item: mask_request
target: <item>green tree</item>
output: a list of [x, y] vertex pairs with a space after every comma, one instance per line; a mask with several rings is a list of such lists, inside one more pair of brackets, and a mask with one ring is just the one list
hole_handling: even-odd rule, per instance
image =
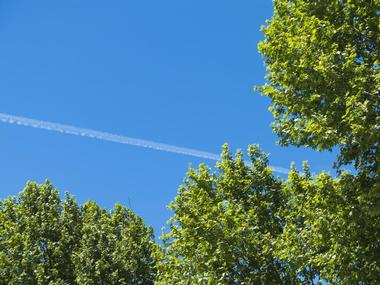
[[170, 228], [168, 233], [163, 236], [164, 246], [159, 256], [158, 271], [158, 284], [301, 284], [378, 284], [380, 280], [380, 217], [368, 212], [358, 197], [362, 190], [360, 184], [353, 174], [344, 173], [337, 179], [324, 172], [316, 176], [312, 176], [306, 163], [302, 173], [293, 168], [286, 180], [273, 176], [266, 155], [258, 151], [257, 147], [250, 145], [249, 152], [251, 159], [250, 163], [243, 161], [241, 152], [237, 153], [236, 158], [232, 158], [226, 146], [222, 154], [223, 160], [217, 164], [217, 171], [213, 172], [202, 164], [197, 171], [191, 167], [184, 182], [178, 191], [178, 195], [169, 207], [175, 212], [169, 222]]
[[[62, 222], [61, 218], [62, 210], [58, 191], [48, 182], [40, 186], [34, 183], [28, 183], [26, 188], [21, 192], [17, 198], [11, 197], [1, 202], [0, 207], [0, 279], [3, 284], [48, 284], [53, 281], [58, 283], [68, 280], [73, 281], [72, 270], [69, 257], [70, 253], [66, 251], [71, 249], [66, 248], [63, 243], [66, 237], [61, 235], [61, 226], [66, 227]], [[66, 208], [65, 216], [69, 215], [70, 209]]]
[[109, 213], [92, 202], [88, 202], [80, 208], [72, 196], [67, 195], [65, 200], [61, 201], [58, 192], [49, 181], [41, 185], [29, 182], [23, 191], [16, 197], [10, 197], [0, 202], [0, 284], [126, 284], [130, 285], [139, 284], [154, 284], [155, 275], [154, 262], [152, 256], [157, 246], [154, 241], [152, 229], [145, 226], [142, 220], [130, 210], [117, 204]]
[[83, 217], [82, 236], [80, 240], [80, 245], [74, 255], [74, 260], [76, 280], [78, 284], [144, 284], [154, 284], [155, 277], [154, 262], [152, 255], [157, 246], [154, 242], [152, 229], [145, 227], [144, 222], [130, 210], [118, 204], [116, 204], [114, 209], [109, 213], [93, 202], [87, 202], [83, 207]]
[[259, 49], [264, 57], [268, 72], [267, 77], [269, 82], [259, 88], [263, 94], [272, 99], [271, 110], [275, 118], [274, 130], [279, 136], [283, 145], [309, 146], [319, 150], [330, 149], [336, 146], [340, 149], [337, 166], [353, 163], [358, 170], [364, 174], [367, 179], [377, 177], [379, 173], [380, 147], [380, 103], [379, 42], [380, 38], [379, 27], [380, 0], [320, 0], [316, 1], [294, 0], [274, 0], [274, 15], [262, 29], [266, 39], [259, 44]]
[[355, 176], [344, 172], [339, 178], [333, 178], [328, 174], [324, 172], [314, 177], [310, 174], [309, 168], [306, 164], [302, 174], [293, 167], [288, 178], [284, 183], [282, 190], [286, 201], [285, 206], [278, 213], [282, 218], [284, 222], [283, 232], [275, 242], [276, 254], [278, 258], [286, 260], [291, 266], [291, 270], [310, 283], [315, 285], [316, 278], [329, 284], [380, 284], [380, 217], [371, 215], [363, 206], [358, 198], [361, 188]]
[[[273, 129], [279, 136], [281, 145], [307, 146], [320, 150], [330, 150], [336, 147], [339, 153], [335, 166], [339, 171], [335, 180], [324, 172], [314, 178], [307, 172], [303, 175], [292, 170], [284, 188], [286, 199], [286, 207], [278, 213], [286, 221], [281, 241], [277, 240], [278, 257], [287, 259], [293, 269], [306, 278], [325, 278], [329, 284], [378, 284], [380, 280], [380, 250], [379, 245], [380, 229], [380, 129], [379, 16], [380, 0], [338, 0], [332, 1], [274, 0], [274, 15], [263, 29], [265, 39], [259, 45], [259, 50], [265, 58], [268, 82], [258, 89], [272, 100], [271, 110], [275, 118]], [[355, 176], [342, 171], [342, 166], [352, 164], [355, 168]]]
[[235, 159], [230, 154], [226, 146], [222, 154], [223, 160], [217, 164], [218, 172], [212, 172], [205, 166], [201, 164], [198, 170], [190, 168], [185, 181], [178, 191], [178, 195], [169, 207], [175, 212], [170, 221], [170, 230], [164, 237], [164, 248], [158, 268], [158, 284], [293, 284], [298, 280], [297, 276], [287, 269], [288, 264], [276, 257], [274, 250], [274, 242], [282, 231], [282, 218], [277, 214], [284, 201], [281, 190], [282, 182], [273, 176], [266, 155], [259, 152], [257, 146], [250, 146], [249, 151], [253, 166], [246, 165], [242, 157], [242, 153], [238, 152]]

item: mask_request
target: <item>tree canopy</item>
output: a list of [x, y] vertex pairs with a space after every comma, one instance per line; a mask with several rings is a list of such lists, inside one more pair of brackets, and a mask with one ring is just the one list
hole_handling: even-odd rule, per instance
[[226, 146], [222, 155], [223, 161], [217, 164], [218, 173], [211, 172], [208, 167], [201, 165], [198, 171], [191, 168], [183, 185], [179, 188], [178, 195], [170, 207], [175, 212], [170, 221], [170, 231], [165, 237], [163, 262], [159, 270], [159, 284], [276, 284], [285, 283], [290, 284], [292, 279], [284, 270], [286, 264], [276, 258], [273, 252], [273, 241], [281, 232], [281, 218], [276, 215], [283, 200], [281, 196], [281, 182], [274, 178], [268, 165], [265, 155], [259, 153], [257, 147], [252, 146], [249, 150], [254, 167], [249, 167], [244, 163], [241, 152], [237, 153], [237, 157], [234, 161]]
[[0, 200], [0, 284], [126, 284], [130, 285], [145, 284], [154, 284], [155, 274], [153, 254], [156, 249], [152, 229], [146, 226], [142, 220], [130, 210], [118, 204], [109, 212], [101, 208], [95, 203], [90, 201], [80, 207], [73, 197], [67, 194], [65, 200], [61, 201], [59, 193], [50, 182], [40, 185], [30, 182], [18, 196]]
[[338, 165], [353, 163], [357, 169], [373, 175], [378, 175], [380, 152], [380, 103], [379, 42], [380, 38], [379, 27], [380, 0], [336, 0], [332, 1], [274, 0], [274, 15], [263, 28], [265, 39], [259, 45], [259, 50], [264, 57], [268, 72], [267, 76], [268, 82], [259, 88], [263, 94], [273, 99], [271, 109], [275, 118], [274, 130], [280, 137], [283, 145], [309, 146], [321, 150], [326, 149], [330, 150], [337, 145], [340, 151]]
[[233, 159], [226, 146], [222, 154], [223, 160], [217, 164], [217, 171], [212, 171], [202, 164], [198, 170], [191, 168], [174, 202], [169, 207], [175, 212], [169, 223], [169, 231], [164, 237], [164, 245], [158, 266], [158, 284], [329, 284], [376, 284], [380, 282], [380, 216], [374, 217], [364, 210], [358, 198], [356, 181], [355, 176], [345, 173], [339, 178], [334, 178], [324, 172], [314, 177], [310, 173], [308, 165], [300, 172], [293, 167], [287, 180], [274, 176], [268, 165], [267, 156], [255, 146], [250, 146], [249, 151], [251, 163], [244, 162], [241, 151]]
[[202, 164], [198, 169], [191, 168], [175, 199], [170, 205], [173, 212], [168, 231], [163, 237], [163, 246], [155, 244], [152, 229], [145, 226], [143, 221], [129, 209], [117, 204], [111, 211], [107, 211], [91, 201], [79, 206], [73, 197], [67, 194], [65, 200], [61, 200], [58, 192], [49, 181], [41, 185], [30, 182], [18, 196], [0, 200], [0, 284], [217, 284], [376, 284], [380, 282], [380, 217], [366, 210], [357, 195], [362, 189], [355, 176], [346, 172], [336, 179], [324, 172], [314, 177], [306, 163], [302, 172], [292, 168], [287, 179], [274, 176], [268, 164], [268, 157], [255, 146], [249, 146], [250, 162], [245, 162], [241, 151], [233, 158], [226, 145], [215, 171]]

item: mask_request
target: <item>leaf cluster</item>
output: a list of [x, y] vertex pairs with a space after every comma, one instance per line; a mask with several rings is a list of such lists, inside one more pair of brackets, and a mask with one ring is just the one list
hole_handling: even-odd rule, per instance
[[346, 173], [339, 178], [334, 178], [325, 172], [314, 177], [310, 174], [309, 167], [305, 164], [303, 172], [292, 169], [286, 180], [274, 176], [268, 165], [267, 156], [259, 151], [257, 146], [249, 146], [250, 162], [245, 162], [240, 151], [233, 159], [226, 146], [223, 152], [223, 160], [217, 164], [217, 171], [213, 172], [202, 164], [198, 170], [191, 168], [183, 185], [179, 188], [178, 195], [170, 207], [175, 212], [169, 223], [169, 231], [164, 237], [164, 245], [158, 265], [158, 284], [327, 284], [376, 284], [380, 282], [380, 215], [369, 215], [367, 204], [359, 199], [363, 191], [355, 176]]
[[268, 72], [267, 76], [268, 82], [259, 88], [263, 95], [270, 97], [272, 101], [271, 110], [275, 118], [273, 129], [280, 137], [280, 142], [284, 145], [308, 146], [319, 150], [332, 149], [337, 146], [339, 150], [337, 166], [354, 163], [355, 168], [367, 175], [378, 175], [380, 152], [380, 85], [379, 20], [380, 0], [335, 0], [331, 1], [321, 0], [316, 1], [294, 0], [274, 0], [274, 13], [272, 19], [267, 21], [267, 25], [262, 28], [265, 38], [259, 45], [259, 50], [264, 57]]
[[145, 284], [154, 284], [155, 274], [153, 253], [156, 249], [152, 228], [148, 228], [140, 218], [130, 210], [118, 204], [109, 212], [101, 208], [95, 203], [90, 201], [80, 207], [73, 197], [67, 194], [65, 200], [61, 200], [58, 192], [48, 180], [45, 184], [39, 185], [33, 182], [29, 182], [23, 191], [16, 197], [11, 197], [0, 202], [0, 284], [126, 284], [130, 285]]

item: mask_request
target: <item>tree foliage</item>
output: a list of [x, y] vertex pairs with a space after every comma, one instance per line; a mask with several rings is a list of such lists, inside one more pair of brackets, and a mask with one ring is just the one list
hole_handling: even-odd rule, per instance
[[163, 261], [159, 269], [159, 284], [279, 284], [286, 281], [288, 285], [294, 277], [284, 273], [285, 264], [275, 257], [273, 250], [273, 241], [281, 232], [281, 218], [276, 215], [283, 200], [281, 196], [281, 182], [274, 178], [268, 165], [266, 156], [258, 152], [257, 147], [252, 146], [249, 151], [254, 167], [249, 167], [244, 162], [240, 151], [234, 160], [225, 146], [222, 156], [224, 160], [217, 165], [218, 173], [212, 172], [206, 166], [201, 165], [198, 171], [191, 168], [183, 185], [179, 188], [178, 195], [170, 207], [175, 212], [170, 222], [170, 232], [164, 237], [165, 243]]
[[0, 202], [0, 284], [126, 284], [130, 285], [139, 284], [154, 284], [155, 276], [154, 262], [152, 255], [156, 249], [152, 229], [145, 226], [143, 221], [130, 210], [117, 204], [109, 213], [93, 202], [88, 202], [80, 207], [72, 196], [68, 195], [62, 202], [57, 191], [50, 182], [40, 185], [30, 182], [22, 192], [16, 197], [10, 197]]
[[222, 155], [223, 159], [217, 166], [217, 171], [213, 172], [202, 164], [198, 170], [191, 168], [183, 185], [179, 188], [178, 195], [170, 207], [175, 212], [169, 223], [170, 227], [169, 231], [164, 237], [164, 247], [160, 257], [161, 261], [158, 265], [158, 284], [323, 284], [376, 284], [380, 282], [380, 218], [370, 216], [358, 199], [356, 181], [354, 176], [346, 173], [340, 178], [334, 178], [325, 172], [313, 178], [306, 164], [303, 172], [292, 169], [287, 180], [273, 176], [266, 155], [258, 151], [258, 147], [252, 146], [249, 149], [251, 164], [244, 162], [240, 151], [233, 159], [225, 147]]
[[287, 205], [279, 211], [279, 215], [285, 220], [282, 234], [279, 239], [275, 241], [278, 257], [287, 260], [293, 270], [310, 282], [315, 279], [324, 280], [328, 284], [378, 284], [380, 280], [380, 217], [372, 215], [359, 198], [362, 191], [361, 186], [355, 176], [345, 172], [337, 179], [324, 172], [314, 177], [309, 173], [309, 168], [306, 164], [302, 174], [293, 167], [282, 189]]
[[[281, 144], [312, 147], [321, 150], [337, 147], [339, 151], [336, 167], [340, 170], [342, 165], [354, 163], [355, 175], [339, 172], [339, 178], [333, 179], [323, 172], [314, 179], [304, 177], [293, 170], [286, 185], [291, 203], [297, 203], [279, 214], [289, 218], [284, 229], [284, 237], [279, 244], [282, 249], [281, 257], [287, 257], [293, 266], [302, 272], [300, 265], [307, 261], [309, 274], [326, 277], [330, 284], [376, 284], [380, 282], [379, 254], [380, 184], [380, 129], [379, 16], [380, 0], [311, 1], [297, 0], [274, 0], [274, 15], [263, 29], [265, 39], [258, 46], [265, 59], [268, 83], [259, 88], [263, 94], [272, 99], [271, 110], [275, 118], [273, 129], [279, 135]], [[302, 210], [297, 210], [299, 204], [302, 197]]]
[[379, 18], [380, 0], [336, 0], [330, 1], [322, 0], [316, 1], [294, 0], [274, 0], [274, 15], [263, 29], [265, 40], [259, 44], [259, 49], [264, 57], [268, 72], [267, 78], [269, 82], [260, 88], [261, 92], [272, 99], [271, 109], [275, 118], [274, 130], [280, 136], [282, 144], [303, 145], [319, 149], [331, 149], [336, 145], [340, 150], [338, 165], [353, 163], [357, 169], [371, 175], [378, 175], [380, 155], [380, 115], [379, 30]]

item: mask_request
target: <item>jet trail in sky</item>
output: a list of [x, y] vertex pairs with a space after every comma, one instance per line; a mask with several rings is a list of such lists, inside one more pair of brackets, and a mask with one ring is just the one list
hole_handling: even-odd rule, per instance
[[[220, 161], [221, 159], [220, 155], [188, 148], [159, 143], [152, 141], [117, 135], [105, 132], [92, 130], [73, 126], [50, 122], [32, 119], [23, 117], [0, 113], [0, 122], [14, 124], [57, 132], [74, 135], [92, 138], [100, 140], [109, 141], [124, 144], [132, 145], [162, 151], [175, 153], [212, 160]], [[274, 172], [285, 174], [288, 174], [289, 170], [281, 167], [270, 166]]]

